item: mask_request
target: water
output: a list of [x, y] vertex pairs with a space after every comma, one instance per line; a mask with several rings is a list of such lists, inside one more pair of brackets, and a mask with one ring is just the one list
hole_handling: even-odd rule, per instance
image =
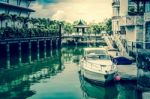
[[[26, 64], [11, 66], [9, 69], [5, 68], [1, 68], [0, 73], [0, 99], [52, 99], [149, 99], [149, 93], [138, 92], [136, 89], [136, 84], [127, 82], [123, 83], [112, 84], [107, 86], [102, 86], [93, 84], [93, 83], [86, 80], [78, 73], [78, 70], [80, 59], [82, 56], [83, 51], [83, 47], [71, 47], [66, 46], [68, 47], [62, 47], [62, 49], [50, 51], [48, 52], [52, 52], [48, 55], [51, 55], [46, 59], [42, 59], [39, 61], [35, 61], [30, 64]], [[16, 58], [14, 58], [15, 62]]]

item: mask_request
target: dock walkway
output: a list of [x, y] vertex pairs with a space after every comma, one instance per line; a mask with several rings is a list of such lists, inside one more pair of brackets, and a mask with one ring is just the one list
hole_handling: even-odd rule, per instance
[[121, 80], [136, 80], [137, 76], [137, 68], [136, 63], [134, 63], [130, 65], [117, 65], [118, 69], [118, 73], [121, 78]]
[[[118, 70], [118, 74], [121, 78], [121, 80], [132, 81], [132, 80], [136, 80], [137, 78], [137, 68], [136, 63], [132, 63], [131, 65], [117, 65]], [[109, 55], [113, 57], [117, 56], [116, 55], [116, 53], [119, 53], [118, 55], [122, 55], [120, 53], [116, 51], [108, 51]]]

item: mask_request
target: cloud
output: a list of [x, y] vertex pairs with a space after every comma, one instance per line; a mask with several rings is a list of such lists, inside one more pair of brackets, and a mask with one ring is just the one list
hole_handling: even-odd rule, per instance
[[50, 18], [60, 20], [65, 19], [65, 15], [64, 11], [60, 10], [56, 10], [58, 11]]
[[111, 0], [57, 0], [57, 2], [49, 2], [49, 3], [45, 5], [44, 3], [38, 2], [34, 3], [31, 7], [37, 11], [32, 15], [35, 16], [42, 17], [46, 17], [57, 20], [63, 20], [71, 22], [77, 20], [82, 19], [88, 22], [94, 21], [96, 22], [100, 22], [107, 18], [110, 18], [112, 15]]

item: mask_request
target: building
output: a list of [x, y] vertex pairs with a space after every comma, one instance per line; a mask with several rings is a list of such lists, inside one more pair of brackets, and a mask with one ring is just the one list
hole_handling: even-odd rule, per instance
[[[10, 15], [14, 15], [22, 17], [29, 17], [31, 13], [31, 12], [35, 12], [35, 10], [29, 8], [30, 5], [32, 1], [36, 1], [34, 0], [0, 0], [0, 15], [5, 15], [3, 14], [7, 15], [7, 17]], [[2, 25], [1, 27], [12, 26], [12, 22], [8, 17], [6, 20], [6, 16], [4, 20], [1, 19], [2, 22], [3, 20]]]
[[76, 35], [82, 35], [88, 31], [86, 30], [90, 27], [86, 25], [80, 20], [78, 24], [75, 26], [73, 27], [76, 29], [76, 33], [79, 33]]
[[[142, 47], [148, 48], [149, 43], [144, 43], [146, 42], [150, 42], [150, 21], [149, 23], [150, 17], [150, 13], [149, 15], [150, 9], [150, 0], [113, 0], [112, 6], [113, 8], [112, 26], [113, 33], [115, 37], [118, 37], [121, 41], [121, 42], [125, 41], [128, 48], [144, 48]], [[124, 42], [123, 44], [125, 44]]]
[[144, 21], [144, 41], [145, 43], [144, 46], [145, 44], [144, 48], [150, 48], [150, 0], [147, 0], [146, 5], [145, 3], [145, 8]]

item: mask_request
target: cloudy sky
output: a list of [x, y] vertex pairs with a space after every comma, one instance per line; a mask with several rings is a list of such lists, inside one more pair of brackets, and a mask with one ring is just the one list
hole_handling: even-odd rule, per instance
[[112, 15], [112, 11], [111, 4], [112, 0], [36, 0], [36, 2], [32, 3], [31, 8], [35, 9], [37, 11], [31, 16], [42, 17], [46, 17], [57, 20], [63, 20], [71, 22], [73, 21], [82, 19], [88, 22], [100, 22], [107, 18], [110, 18]]

